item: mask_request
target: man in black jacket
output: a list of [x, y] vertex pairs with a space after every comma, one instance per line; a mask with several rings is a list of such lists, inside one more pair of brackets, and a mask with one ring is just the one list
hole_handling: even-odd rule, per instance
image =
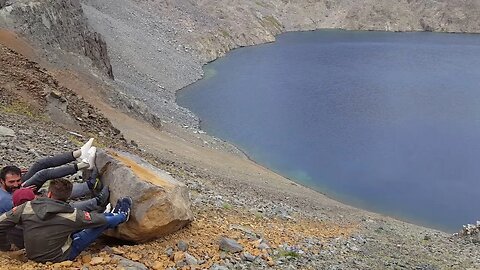
[[51, 181], [46, 198], [39, 198], [25, 203], [0, 216], [0, 249], [4, 251], [11, 249], [6, 237], [8, 230], [18, 224], [23, 225], [24, 233], [25, 249], [28, 258], [37, 262], [60, 262], [66, 260], [73, 260], [106, 229], [113, 228], [124, 222], [128, 221], [132, 202], [131, 198], [124, 198], [119, 201], [113, 213], [103, 214], [79, 210], [72, 207], [66, 202], [72, 191], [72, 183], [64, 179], [56, 179]]

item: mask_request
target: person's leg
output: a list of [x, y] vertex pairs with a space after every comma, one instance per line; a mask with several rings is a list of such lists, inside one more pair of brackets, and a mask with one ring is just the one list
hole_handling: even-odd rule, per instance
[[26, 181], [34, 175], [41, 170], [53, 167], [61, 166], [62, 165], [75, 161], [76, 159], [74, 156], [73, 152], [69, 152], [60, 154], [54, 156], [41, 159], [34, 163], [30, 168], [27, 173], [22, 176], [23, 181]]
[[70, 199], [73, 199], [85, 196], [92, 193], [87, 182], [82, 182], [84, 183], [75, 183], [73, 184], [72, 193], [70, 196]]
[[23, 227], [17, 225], [9, 230], [8, 230], [7, 234], [7, 238], [10, 243], [14, 244], [17, 248], [22, 249], [24, 248]]
[[93, 198], [89, 199], [80, 201], [70, 202], [70, 205], [74, 208], [88, 212], [95, 211], [101, 208], [100, 207], [98, 204], [98, 200], [96, 198]]
[[108, 225], [91, 229], [86, 229], [72, 235], [72, 247], [68, 259], [72, 261], [84, 250], [100, 236], [108, 227]]
[[25, 180], [22, 184], [22, 186], [27, 187], [35, 185], [38, 191], [44, 183], [49, 180], [59, 178], [66, 176], [71, 175], [75, 173], [79, 170], [90, 166], [86, 163], [81, 162], [77, 164], [71, 165], [66, 165], [58, 167], [44, 169], [37, 172], [31, 177]]

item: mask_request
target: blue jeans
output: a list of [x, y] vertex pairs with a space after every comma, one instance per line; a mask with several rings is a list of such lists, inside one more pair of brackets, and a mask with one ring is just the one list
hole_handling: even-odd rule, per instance
[[114, 228], [126, 220], [126, 214], [122, 213], [115, 215], [108, 213], [104, 213], [107, 220], [107, 224], [103, 226], [89, 229], [85, 229], [76, 233], [72, 235], [72, 247], [68, 259], [73, 261], [76, 257], [92, 243], [106, 230], [110, 228]]

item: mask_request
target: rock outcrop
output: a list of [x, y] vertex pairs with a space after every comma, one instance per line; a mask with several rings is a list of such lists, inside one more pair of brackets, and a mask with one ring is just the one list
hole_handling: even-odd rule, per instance
[[102, 174], [101, 179], [103, 183], [109, 186], [111, 194], [110, 199], [112, 205], [116, 202], [118, 198], [128, 196], [132, 198], [134, 203], [130, 220], [113, 231], [108, 234], [112, 236], [126, 240], [138, 242], [142, 242], [157, 238], [174, 232], [185, 226], [193, 220], [193, 214], [190, 208], [190, 204], [188, 190], [186, 186], [176, 180], [165, 172], [155, 167], [138, 157], [128, 153], [111, 150], [103, 151], [99, 150], [97, 153], [96, 163], [97, 167]]
[[52, 0], [42, 1], [26, 0], [10, 1], [10, 5], [4, 6], [7, 4], [5, 0], [0, 0], [0, 28], [7, 28], [19, 33], [33, 43], [44, 49], [49, 53], [54, 53], [56, 58], [62, 58], [61, 54], [72, 53], [85, 56], [91, 60], [93, 65], [106, 75], [113, 79], [113, 72], [107, 52], [107, 47], [105, 42], [100, 34], [90, 29], [80, 3], [79, 0]]

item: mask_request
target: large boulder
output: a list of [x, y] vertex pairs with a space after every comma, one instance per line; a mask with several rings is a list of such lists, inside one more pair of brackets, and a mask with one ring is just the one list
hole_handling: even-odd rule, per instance
[[114, 230], [110, 230], [107, 234], [117, 238], [138, 242], [142, 242], [157, 238], [174, 232], [185, 226], [193, 220], [193, 215], [187, 187], [182, 183], [176, 180], [165, 172], [153, 166], [137, 156], [116, 150], [97, 150], [96, 166], [102, 174], [100, 178], [104, 184], [110, 187], [110, 201], [113, 206], [119, 197], [130, 196], [133, 200], [132, 214], [129, 221]]

